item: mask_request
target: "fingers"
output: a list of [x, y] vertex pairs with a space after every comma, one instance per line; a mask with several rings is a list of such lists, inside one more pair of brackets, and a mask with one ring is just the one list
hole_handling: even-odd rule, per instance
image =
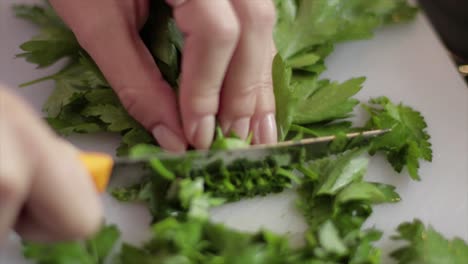
[[[177, 24], [186, 36], [180, 86], [179, 105], [169, 86], [163, 79], [151, 55], [138, 35], [137, 29], [141, 23], [141, 16], [137, 14], [146, 1], [119, 1], [111, 0], [93, 1], [51, 0], [54, 6], [73, 30], [80, 43], [94, 59], [111, 85], [116, 91], [127, 110], [153, 134], [162, 147], [174, 151], [183, 151], [189, 142], [193, 147], [204, 149], [209, 148], [213, 138], [217, 115], [225, 132], [233, 131], [245, 138], [249, 131], [254, 131], [257, 143], [271, 143], [276, 141], [275, 135], [274, 104], [271, 80], [271, 58], [268, 51], [272, 42], [272, 32], [275, 19], [273, 1], [227, 0], [166, 0], [173, 6]], [[127, 3], [135, 3], [140, 7], [128, 11]], [[87, 14], [88, 19], [82, 20], [82, 14]], [[180, 106], [181, 123], [178, 112]], [[266, 98], [256, 98], [261, 95]]]
[[[271, 143], [276, 142], [276, 138], [272, 132], [275, 128], [274, 117], [274, 106], [273, 89], [271, 79], [271, 67], [272, 59], [271, 50], [273, 31], [275, 20], [275, 9], [272, 1], [232, 0], [231, 2], [236, 12], [241, 25], [241, 32], [240, 39], [227, 73], [222, 93], [221, 102], [220, 119], [224, 132], [232, 130], [242, 138], [246, 138], [251, 129], [258, 143]], [[257, 98], [259, 96], [264, 98]]]
[[257, 89], [255, 113], [251, 121], [251, 127], [253, 134], [253, 144], [272, 144], [276, 143], [278, 139], [277, 132], [277, 128], [275, 116], [275, 100], [274, 96], [273, 89], [267, 87], [272, 87], [272, 81], [270, 72], [263, 74], [263, 81], [265, 84], [270, 83], [270, 85], [265, 85], [265, 88]]
[[[19, 145], [11, 128], [6, 124], [6, 120], [2, 114], [0, 113], [0, 241], [4, 238], [13, 226], [27, 196], [28, 191], [30, 187], [30, 182], [31, 164], [27, 164], [29, 161], [25, 158], [26, 154]], [[3, 106], [2, 98], [0, 98], [0, 107]], [[5, 110], [0, 108], [1, 112]]]
[[181, 151], [185, 150], [187, 144], [180, 124], [175, 96], [170, 87], [163, 78], [150, 54], [137, 34], [133, 35], [129, 33], [122, 32], [122, 34], [117, 34], [112, 38], [116, 40], [112, 44], [100, 43], [96, 43], [88, 46], [88, 50], [99, 66], [118, 95], [121, 101], [129, 113], [151, 132], [162, 147], [171, 151]]
[[[213, 137], [215, 122], [215, 115], [219, 112], [219, 118], [224, 132], [233, 131], [244, 139], [250, 131], [255, 130], [257, 143], [271, 143], [276, 142], [276, 125], [274, 117], [275, 108], [271, 78], [271, 64], [272, 60], [271, 51], [273, 28], [275, 21], [275, 10], [272, 1], [231, 0], [227, 1], [187, 0], [173, 4], [176, 20], [180, 28], [187, 35], [182, 70], [180, 103], [185, 134], [190, 143], [199, 148], [208, 148]], [[256, 98], [261, 95], [265, 98]]]
[[54, 230], [49, 230], [49, 228], [36, 220], [34, 216], [31, 214], [29, 209], [23, 208], [23, 210], [18, 217], [14, 228], [17, 234], [23, 239], [29, 241], [41, 242], [46, 243], [50, 243], [67, 240], [78, 239], [66, 234], [64, 235], [62, 231], [58, 234], [54, 233]]
[[[205, 149], [209, 147], [213, 139], [221, 89], [228, 66], [236, 47], [239, 36], [239, 23], [232, 7], [228, 0], [188, 0], [179, 5], [174, 5], [174, 13], [177, 24], [186, 37], [184, 46], [180, 90], [180, 105], [184, 129], [186, 137], [191, 144], [197, 148]], [[168, 1], [169, 4], [180, 1]]]
[[[184, 151], [187, 145], [181, 125], [177, 107], [177, 101], [175, 95], [160, 73], [150, 53], [139, 36], [135, 19], [128, 18], [135, 13], [122, 6], [124, 2], [128, 3], [133, 1], [115, 1], [105, 0], [96, 2], [91, 0], [80, 1], [54, 1], [57, 9], [66, 20], [74, 32], [83, 48], [87, 51], [99, 67], [129, 113], [147, 129], [152, 132], [159, 144], [164, 148], [171, 151]], [[70, 9], [72, 5], [77, 6], [76, 10]], [[87, 19], [83, 20], [82, 15], [86, 15]], [[102, 15], [103, 10], [108, 14]], [[62, 8], [65, 2], [67, 6]]]
[[[17, 98], [4, 92], [0, 91], [0, 96], [3, 100], [0, 118], [2, 124], [0, 142], [2, 153], [0, 165], [0, 195], [7, 197], [5, 205], [0, 208], [0, 216], [7, 215], [8, 227], [12, 226], [11, 220], [16, 218], [20, 209], [25, 210], [31, 219], [23, 220], [27, 222], [35, 222], [44, 229], [36, 232], [42, 232], [51, 238], [66, 239], [78, 239], [92, 234], [100, 227], [102, 219], [102, 211], [100, 201], [91, 179], [79, 162], [76, 152], [59, 140], [55, 136], [25, 104]], [[23, 226], [23, 234], [28, 235], [24, 230], [34, 230]]]
[[82, 165], [77, 161], [77, 154], [68, 148], [64, 147], [62, 143], [55, 139], [51, 139], [48, 144], [48, 148], [43, 148], [39, 154], [36, 174], [32, 183], [34, 187], [30, 191], [29, 198], [26, 209], [33, 218], [34, 222], [40, 223], [44, 228], [58, 239], [63, 239], [79, 237], [94, 233], [101, 224], [102, 218], [102, 208], [95, 188], [89, 176]]

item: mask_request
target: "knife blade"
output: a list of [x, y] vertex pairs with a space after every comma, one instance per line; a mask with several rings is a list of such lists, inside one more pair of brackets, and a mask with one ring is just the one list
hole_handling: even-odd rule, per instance
[[[110, 155], [103, 153], [99, 153], [85, 152], [80, 154], [80, 159], [90, 174], [98, 191], [102, 192], [106, 189], [109, 179], [120, 171], [128, 171], [129, 168], [136, 168], [140, 169], [150, 162], [155, 161], [170, 167], [188, 165], [190, 171], [198, 170], [217, 162], [222, 162], [223, 165], [228, 167], [235, 162], [244, 161], [262, 161], [272, 157], [281, 157], [284, 163], [293, 163], [302, 160], [311, 160], [321, 158], [331, 154], [329, 145], [337, 139], [336, 135], [297, 140], [285, 141], [274, 144], [256, 145], [250, 146], [246, 148], [241, 148], [229, 150], [198, 150], [188, 151], [182, 154], [177, 154], [165, 152], [156, 153], [136, 158], [125, 157], [113, 159]], [[372, 130], [361, 132], [349, 133], [343, 138], [347, 141], [342, 144], [348, 144], [355, 147], [367, 144], [370, 139], [385, 134], [391, 130]]]

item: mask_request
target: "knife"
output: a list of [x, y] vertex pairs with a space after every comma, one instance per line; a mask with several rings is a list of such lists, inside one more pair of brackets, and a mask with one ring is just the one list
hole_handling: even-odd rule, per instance
[[[104, 192], [107, 187], [109, 180], [113, 175], [118, 174], [122, 168], [136, 167], [140, 169], [152, 161], [156, 160], [164, 165], [186, 164], [190, 164], [190, 170], [202, 169], [206, 166], [215, 162], [221, 162], [226, 166], [241, 161], [262, 161], [274, 156], [279, 157], [286, 163], [291, 163], [302, 160], [311, 160], [321, 158], [334, 153], [330, 152], [330, 144], [340, 139], [335, 136], [326, 136], [296, 140], [285, 141], [274, 144], [254, 145], [246, 148], [242, 148], [227, 150], [194, 150], [188, 151], [182, 154], [176, 154], [165, 152], [161, 152], [137, 158], [114, 158], [106, 153], [92, 152], [83, 152], [79, 154], [79, 158], [89, 173], [98, 192]], [[348, 133], [341, 144], [345, 144], [349, 147], [355, 147], [362, 146], [368, 143], [370, 139], [385, 134], [391, 130], [387, 129], [385, 130], [371, 130], [362, 132]]]

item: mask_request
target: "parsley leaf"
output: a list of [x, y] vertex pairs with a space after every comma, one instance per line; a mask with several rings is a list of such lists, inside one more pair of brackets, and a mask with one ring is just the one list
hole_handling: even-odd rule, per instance
[[348, 121], [340, 121], [342, 122], [325, 123], [321, 123], [302, 125], [297, 125], [293, 124], [290, 128], [290, 134], [294, 134], [291, 132], [302, 135], [302, 137], [308, 136], [317, 137], [336, 135], [342, 133], [347, 133], [352, 131], [352, 123]]
[[257, 234], [250, 234], [237, 231], [231, 230], [221, 225], [193, 219], [189, 221], [182, 221], [172, 218], [168, 218], [153, 226], [153, 236], [151, 240], [147, 242], [143, 248], [139, 248], [129, 245], [124, 245], [120, 257], [121, 264], [134, 263], [153, 263], [157, 260], [160, 263], [247, 263], [255, 264], [265, 263], [294, 263], [290, 260], [299, 260], [300, 254], [295, 258], [291, 257], [293, 251], [289, 248], [285, 239], [266, 232], [261, 232]]
[[389, 24], [392, 23], [398, 23], [412, 21], [415, 17], [417, 14], [419, 10], [417, 7], [409, 5], [408, 4], [405, 0], [395, 0], [395, 7], [392, 12], [388, 14], [385, 18], [385, 23]]
[[293, 122], [297, 124], [313, 123], [339, 119], [348, 117], [358, 103], [360, 102], [355, 99], [349, 99], [361, 90], [364, 78], [355, 78], [340, 84], [333, 82], [323, 81], [321, 86], [313, 93], [299, 101], [296, 107], [296, 111], [293, 117]]
[[40, 35], [25, 43], [23, 43], [20, 47], [24, 52], [17, 55], [17, 57], [24, 57], [29, 62], [37, 64], [39, 68], [41, 68], [52, 65], [60, 59], [75, 54], [75, 50], [79, 47], [73, 34], [68, 30], [61, 28], [43, 28]]
[[216, 135], [215, 139], [212, 144], [211, 147], [212, 150], [224, 150], [240, 148], [247, 148], [250, 144], [252, 134], [250, 134], [249, 138], [245, 141], [239, 138], [235, 133], [231, 133], [231, 136], [227, 137], [223, 135], [221, 128], [218, 126], [216, 129]]
[[127, 113], [122, 107], [118, 107], [110, 104], [105, 104], [103, 105], [93, 105], [86, 108], [82, 112], [83, 115], [87, 117], [97, 117], [107, 124], [107, 130], [109, 131], [118, 132], [130, 129], [136, 126], [134, 119], [130, 118]]
[[448, 240], [439, 233], [434, 230], [431, 226], [427, 227], [419, 220], [415, 219], [414, 221], [401, 224], [397, 229], [399, 234], [393, 237], [396, 240], [402, 240], [408, 243], [391, 253], [391, 256], [401, 264], [417, 263], [434, 264], [461, 264], [468, 263], [468, 244], [459, 238]]
[[138, 125], [137, 125], [123, 134], [121, 143], [119, 147], [117, 149], [117, 155], [120, 156], [125, 156], [129, 154], [131, 148], [132, 148], [141, 144], [155, 144], [155, 140], [154, 139], [149, 132], [145, 130], [142, 126]]
[[45, 2], [41, 5], [35, 5], [17, 4], [13, 6], [13, 11], [17, 17], [28, 21], [38, 26], [45, 27], [49, 27], [66, 26], [48, 3], [47, 1], [42, 1]]
[[277, 111], [277, 121], [279, 136], [282, 141], [287, 135], [291, 124], [307, 124], [340, 119], [348, 117], [355, 107], [359, 102], [351, 97], [361, 90], [365, 78], [358, 78], [352, 79], [340, 84], [326, 80], [318, 81], [313, 78], [309, 78], [298, 75], [293, 75], [293, 71], [291, 67], [287, 66], [278, 54], [273, 61], [273, 79], [276, 99]]
[[140, 34], [143, 40], [153, 56], [157, 64], [159, 69], [168, 83], [174, 87], [178, 87], [178, 79], [180, 72], [181, 53], [183, 46], [183, 39], [182, 34], [175, 24], [175, 22], [171, 15], [172, 10], [165, 1], [153, 1], [150, 7], [150, 14], [152, 14], [148, 19]]
[[24, 242], [23, 250], [23, 254], [26, 258], [34, 261], [39, 264], [66, 264], [70, 263], [91, 264], [104, 264], [111, 252], [120, 236], [120, 232], [115, 225], [108, 225], [102, 227], [100, 231], [91, 238], [85, 241], [67, 242], [48, 244], [43, 244], [28, 242]]
[[420, 113], [409, 107], [402, 104], [397, 105], [393, 103], [386, 97], [380, 97], [375, 99], [370, 100], [370, 104], [364, 106], [371, 116], [365, 127], [368, 129], [391, 129], [390, 132], [374, 140], [371, 145], [370, 153], [373, 154], [378, 151], [383, 151], [387, 156], [387, 158], [397, 172], [401, 172], [406, 166], [410, 175], [415, 180], [421, 180], [418, 172], [419, 166], [419, 160], [432, 161], [432, 152], [429, 133], [426, 131], [427, 125], [423, 117]]
[[17, 17], [27, 20], [39, 26], [40, 26], [40, 33], [32, 39], [22, 44], [20, 47], [24, 52], [17, 55], [19, 57], [24, 57], [29, 62], [36, 64], [40, 68], [52, 65], [60, 59], [66, 57], [75, 56], [77, 51], [80, 47], [74, 35], [64, 24], [49, 5], [45, 7], [34, 5], [30, 6], [26, 5], [15, 5], [13, 9]]
[[366, 172], [368, 165], [368, 159], [361, 157], [363, 150], [358, 150], [354, 151], [351, 151], [340, 156], [336, 160], [328, 159], [320, 160], [320, 161], [312, 165], [311, 169], [316, 169], [321, 177], [319, 180], [319, 187], [316, 194], [319, 195], [325, 195], [323, 194], [333, 195], [337, 194], [341, 189], [353, 182], [361, 180]]
[[326, 43], [346, 40], [363, 39], [371, 37], [374, 29], [385, 23], [401, 21], [405, 21], [414, 17], [415, 13], [414, 8], [410, 7], [406, 1], [396, 0], [373, 1], [371, 0], [356, 0], [340, 1], [318, 0], [311, 1], [307, 0], [275, 0], [277, 12], [277, 24], [275, 30], [275, 39], [277, 48], [282, 57], [286, 60], [299, 55], [308, 56], [313, 49], [317, 46]]

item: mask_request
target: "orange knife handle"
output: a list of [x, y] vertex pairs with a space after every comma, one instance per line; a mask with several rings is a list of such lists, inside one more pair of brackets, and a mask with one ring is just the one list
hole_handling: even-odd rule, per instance
[[114, 163], [113, 157], [105, 153], [87, 152], [83, 152], [78, 155], [80, 160], [87, 170], [92, 178], [93, 181], [98, 192], [102, 193], [106, 190], [109, 180], [111, 176]]

